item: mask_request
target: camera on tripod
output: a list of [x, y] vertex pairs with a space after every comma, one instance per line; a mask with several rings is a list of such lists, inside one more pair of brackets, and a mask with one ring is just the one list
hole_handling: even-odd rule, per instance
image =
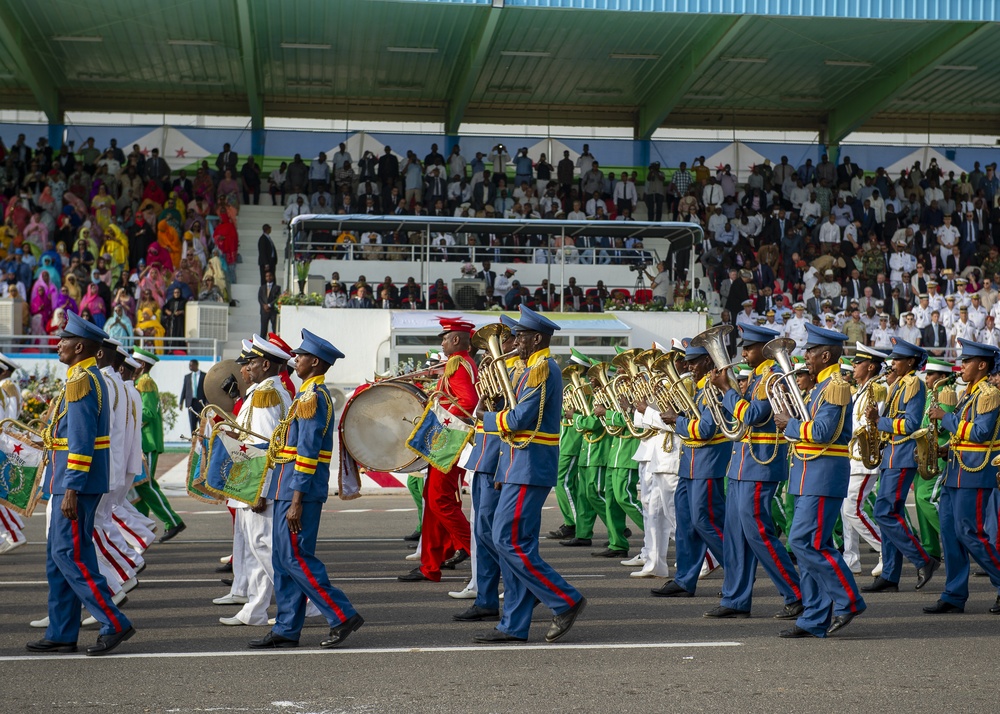
[[647, 261], [641, 261], [641, 262], [629, 264], [629, 270], [635, 272], [645, 271], [649, 266], [650, 268], [651, 263]]

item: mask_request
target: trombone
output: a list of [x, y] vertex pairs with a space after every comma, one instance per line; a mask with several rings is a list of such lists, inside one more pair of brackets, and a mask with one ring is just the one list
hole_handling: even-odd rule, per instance
[[[712, 359], [716, 371], [724, 372], [731, 388], [738, 390], [738, 384], [732, 369], [733, 365], [724, 342], [725, 337], [734, 329], [732, 325], [723, 324], [709, 329], [696, 336], [691, 342], [692, 347], [704, 347]], [[726, 438], [736, 442], [742, 440], [749, 430], [749, 425], [736, 420], [728, 420], [722, 409], [722, 401], [725, 394], [708, 379], [705, 384], [706, 404], [720, 430]]]
[[[791, 352], [795, 347], [795, 341], [790, 338], [777, 338], [767, 343], [763, 349], [763, 358], [773, 360], [780, 366], [781, 374], [770, 374], [765, 377], [765, 390], [774, 411], [783, 411], [799, 421], [808, 421], [809, 414], [801, 393], [794, 381], [798, 371], [791, 360]], [[794, 444], [798, 439], [786, 435], [786, 439]]]
[[502, 353], [502, 344], [510, 335], [510, 329], [501, 323], [492, 323], [478, 329], [471, 337], [472, 346], [487, 353], [479, 367], [479, 377], [475, 385], [478, 396], [487, 402], [491, 412], [501, 396], [509, 407], [513, 407], [517, 401], [512, 383], [506, 365], [506, 360], [516, 355], [516, 350], [508, 353]]

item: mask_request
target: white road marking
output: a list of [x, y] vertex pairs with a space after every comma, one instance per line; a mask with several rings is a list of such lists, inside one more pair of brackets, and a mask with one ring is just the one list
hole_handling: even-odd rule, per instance
[[[182, 579], [160, 578], [140, 578], [140, 584], [162, 584], [185, 583], [221, 583], [220, 578], [198, 578]], [[330, 577], [331, 581], [336, 582], [397, 581], [397, 576], [361, 576], [357, 577]], [[9, 586], [34, 586], [49, 585], [46, 580], [23, 580], [17, 581], [0, 582], [0, 587]], [[603, 574], [571, 574], [561, 573], [563, 577], [570, 580], [585, 579], [602, 579], [608, 577]], [[459, 576], [443, 576], [441, 581], [467, 581], [469, 577]]]
[[358, 655], [409, 654], [428, 654], [466, 652], [501, 652], [522, 653], [527, 651], [579, 650], [687, 649], [698, 648], [739, 647], [743, 642], [729, 641], [703, 641], [696, 642], [620, 643], [572, 644], [525, 644], [423, 647], [400, 647], [345, 649], [283, 649], [207, 652], [139, 653], [112, 654], [97, 658], [80, 654], [68, 655], [39, 655], [1, 656], [0, 662], [18, 662], [52, 660], [70, 661], [108, 659], [152, 659], [242, 657], [255, 656]]

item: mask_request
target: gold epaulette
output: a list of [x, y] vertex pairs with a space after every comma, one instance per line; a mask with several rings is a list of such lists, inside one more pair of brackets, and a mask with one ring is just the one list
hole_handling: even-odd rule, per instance
[[958, 402], [957, 393], [953, 387], [947, 387], [940, 390], [938, 394], [938, 401], [939, 405], [953, 407], [957, 406]]
[[520, 378], [523, 374], [526, 368], [525, 361], [519, 358], [515, 362], [512, 369], [512, 374], [511, 381], [516, 385]]
[[66, 388], [67, 401], [76, 402], [87, 396], [92, 391], [92, 383], [90, 374], [85, 370], [79, 370], [74, 376], [67, 381]]
[[315, 416], [317, 409], [317, 395], [314, 387], [311, 385], [297, 398], [296, 409], [296, 417], [302, 419], [310, 419]]
[[870, 389], [871, 397], [874, 402], [879, 403], [884, 402], [888, 394], [888, 390], [885, 384], [880, 382], [872, 385]]
[[549, 367], [548, 360], [544, 359], [531, 368], [527, 381], [527, 385], [530, 389], [536, 387], [544, 383], [547, 379], [549, 375]]
[[850, 385], [840, 376], [839, 372], [835, 372], [831, 377], [828, 385], [824, 388], [823, 397], [826, 401], [836, 406], [845, 406], [851, 403], [851, 392]]
[[143, 374], [135, 382], [136, 389], [141, 393], [147, 393], [156, 392], [157, 390], [156, 384], [148, 374]]
[[5, 395], [11, 398], [19, 398], [20, 393], [17, 387], [12, 380], [8, 379], [3, 381], [0, 387]]
[[977, 413], [981, 414], [995, 410], [1000, 404], [1000, 390], [986, 382], [979, 390], [976, 400], [975, 408]]
[[759, 381], [753, 393], [753, 398], [759, 401], [763, 401], [768, 399], [767, 390], [767, 375], [765, 373]]
[[255, 389], [251, 398], [251, 405], [255, 408], [268, 408], [278, 406], [281, 404], [280, 396], [273, 383], [269, 381]]
[[920, 383], [920, 379], [914, 374], [912, 374], [902, 378], [901, 383], [901, 389], [904, 401], [908, 401], [915, 397], [919, 391]]
[[462, 360], [458, 355], [452, 355], [447, 361], [444, 371], [444, 378], [450, 378], [457, 372]]

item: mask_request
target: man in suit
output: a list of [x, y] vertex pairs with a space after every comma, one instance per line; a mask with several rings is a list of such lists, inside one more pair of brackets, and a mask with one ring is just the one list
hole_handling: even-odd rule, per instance
[[274, 281], [274, 275], [272, 271], [267, 271], [264, 277], [264, 281], [258, 292], [258, 301], [260, 308], [261, 325], [260, 334], [267, 334], [269, 323], [272, 330], [276, 331], [277, 308], [276, 303], [281, 291], [280, 287]]
[[849, 189], [852, 179], [860, 167], [859, 167], [852, 163], [849, 156], [845, 156], [842, 164], [837, 169], [837, 179], [838, 185], [842, 186], [846, 185]]
[[937, 357], [943, 356], [948, 344], [947, 332], [945, 326], [939, 321], [940, 315], [939, 311], [935, 309], [931, 313], [931, 323], [922, 329], [921, 344], [927, 351], [931, 355]]
[[873, 297], [877, 300], [887, 301], [891, 295], [891, 289], [890, 285], [886, 280], [884, 272], [877, 275], [876, 283], [872, 287]]
[[265, 276], [267, 272], [275, 273], [278, 256], [275, 244], [270, 236], [272, 230], [269, 224], [262, 225], [262, 233], [258, 240], [258, 263], [260, 274], [260, 281], [263, 285], [265, 281]]
[[759, 289], [766, 287], [770, 287], [773, 289], [775, 282], [775, 276], [770, 266], [766, 263], [759, 263], [752, 269], [753, 279]]
[[220, 176], [224, 177], [226, 169], [231, 171], [233, 176], [237, 176], [238, 152], [231, 151], [231, 147], [229, 143], [225, 143], [222, 151], [218, 155], [215, 164], [219, 171]]
[[180, 397], [181, 406], [187, 412], [192, 435], [197, 428], [201, 411], [207, 403], [204, 387], [205, 372], [199, 370], [199, 362], [192, 359], [189, 363], [189, 374], [185, 377]]
[[864, 281], [861, 279], [859, 270], [855, 268], [851, 272], [850, 278], [846, 283], [847, 293], [850, 298], [859, 299], [863, 296], [864, 285]]
[[494, 287], [497, 277], [496, 272], [491, 270], [491, 262], [485, 259], [482, 263], [482, 270], [476, 274], [477, 279], [483, 280], [487, 289]]
[[475, 185], [473, 189], [473, 204], [477, 211], [482, 210], [488, 205], [492, 205], [496, 199], [497, 193], [496, 185], [491, 181], [489, 170], [484, 170], [483, 175], [483, 180]]

